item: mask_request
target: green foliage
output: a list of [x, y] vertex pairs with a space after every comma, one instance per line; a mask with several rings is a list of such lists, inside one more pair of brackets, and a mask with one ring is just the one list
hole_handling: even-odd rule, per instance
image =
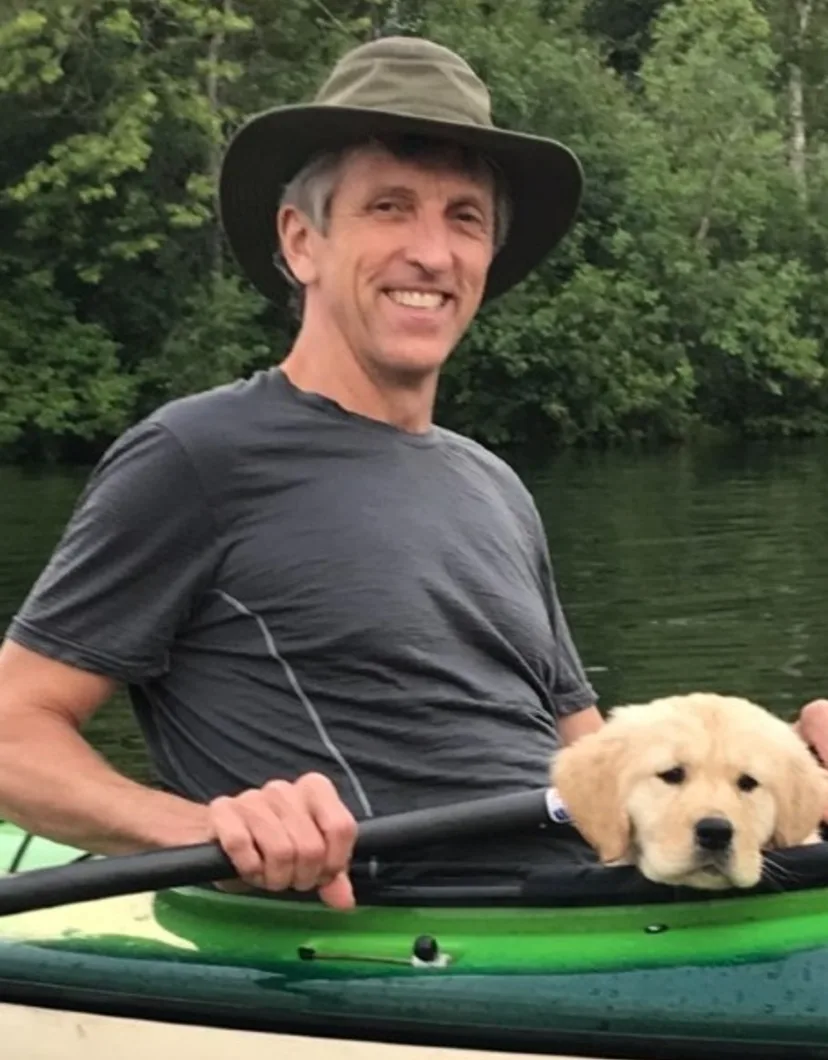
[[473, 337], [447, 369], [448, 408], [457, 409], [464, 430], [498, 444], [528, 445], [541, 440], [564, 444], [587, 441], [613, 442], [628, 438], [679, 438], [688, 424], [694, 384], [694, 372], [682, 348], [670, 338], [668, 311], [658, 292], [621, 273], [584, 264], [553, 300], [540, 284], [525, 285], [522, 295], [494, 307], [474, 329]]
[[272, 362], [277, 355], [279, 334], [270, 333], [257, 318], [258, 299], [234, 277], [219, 280], [210, 288], [197, 289], [165, 337], [157, 356], [141, 365], [139, 376], [141, 384], [152, 403], [222, 384], [247, 372], [256, 366]]
[[[574, 147], [586, 167], [587, 187], [580, 219], [567, 240], [529, 280], [482, 313], [447, 366], [439, 398], [440, 420], [495, 445], [619, 443], [629, 439], [679, 440], [701, 423], [750, 434], [813, 432], [828, 428], [828, 295], [822, 278], [828, 266], [828, 148], [824, 102], [828, 83], [828, 4], [813, 0], [804, 37], [793, 0], [387, 0], [34, 0], [6, 5], [0, 25], [0, 453], [71, 454], [79, 440], [98, 446], [157, 403], [234, 377], [282, 356], [292, 327], [287, 306], [268, 306], [240, 277], [217, 228], [215, 181], [223, 145], [247, 114], [309, 96], [341, 51], [381, 32], [420, 32], [462, 52], [489, 83], [499, 123], [563, 139]], [[789, 77], [794, 69], [804, 78], [808, 197], [792, 173]]]
[[54, 455], [59, 442], [68, 438], [88, 440], [114, 434], [127, 426], [127, 413], [133, 397], [133, 381], [119, 371], [116, 345], [98, 324], [78, 322], [70, 305], [57, 295], [47, 273], [33, 273], [16, 278], [4, 274], [0, 304], [0, 445], [12, 452], [43, 457]]

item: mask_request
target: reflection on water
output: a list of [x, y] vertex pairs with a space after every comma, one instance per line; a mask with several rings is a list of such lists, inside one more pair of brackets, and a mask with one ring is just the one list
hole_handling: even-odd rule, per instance
[[[807, 699], [828, 693], [828, 489], [828, 443], [818, 442], [685, 450], [654, 454], [569, 453], [524, 473], [545, 520], [561, 594], [577, 641], [604, 706], [673, 692], [703, 689], [747, 695], [788, 716]], [[3, 628], [45, 561], [84, 482], [83, 473], [59, 471], [36, 473], [0, 468], [0, 624]], [[90, 725], [89, 735], [101, 751], [129, 774], [142, 777], [145, 767], [140, 738], [122, 696]]]

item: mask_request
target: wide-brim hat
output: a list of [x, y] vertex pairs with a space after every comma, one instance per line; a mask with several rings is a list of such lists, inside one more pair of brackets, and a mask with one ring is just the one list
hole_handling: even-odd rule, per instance
[[356, 47], [341, 58], [311, 103], [280, 106], [254, 116], [235, 133], [225, 151], [219, 181], [219, 212], [230, 247], [245, 274], [263, 295], [277, 301], [284, 297], [287, 283], [278, 266], [276, 216], [284, 187], [314, 155], [370, 140], [411, 134], [442, 139], [476, 150], [491, 159], [506, 182], [511, 196], [511, 218], [506, 239], [491, 263], [484, 298], [498, 296], [525, 277], [565, 235], [573, 223], [582, 194], [583, 176], [578, 159], [570, 149], [554, 140], [494, 126], [488, 89], [467, 63], [451, 50], [428, 40], [411, 37], [384, 37]]

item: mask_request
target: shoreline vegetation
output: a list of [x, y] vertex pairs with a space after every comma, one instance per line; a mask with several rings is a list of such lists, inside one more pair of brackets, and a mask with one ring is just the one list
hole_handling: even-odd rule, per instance
[[119, 432], [162, 402], [279, 362], [295, 327], [289, 306], [269, 306], [240, 278], [217, 227], [213, 190], [224, 144], [246, 116], [274, 104], [307, 98], [340, 52], [379, 33], [421, 33], [460, 51], [489, 83], [498, 123], [558, 137], [575, 149], [584, 164], [588, 184], [579, 221], [564, 244], [530, 279], [482, 312], [446, 368], [438, 402], [437, 420], [501, 450], [674, 443], [704, 438], [779, 438], [828, 433], [828, 106], [828, 3], [821, 0], [520, 0], [103, 0], [11, 0], [0, 23], [0, 462], [89, 462]]

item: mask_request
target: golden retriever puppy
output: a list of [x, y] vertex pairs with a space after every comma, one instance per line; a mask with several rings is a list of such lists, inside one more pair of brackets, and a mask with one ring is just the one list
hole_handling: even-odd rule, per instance
[[819, 841], [818, 826], [828, 799], [827, 775], [791, 727], [764, 709], [744, 699], [697, 692], [614, 709], [602, 729], [561, 750], [552, 765], [551, 778], [578, 829], [604, 862], [633, 864], [653, 882], [707, 889], [748, 888], [758, 883], [763, 869], [763, 851]]

